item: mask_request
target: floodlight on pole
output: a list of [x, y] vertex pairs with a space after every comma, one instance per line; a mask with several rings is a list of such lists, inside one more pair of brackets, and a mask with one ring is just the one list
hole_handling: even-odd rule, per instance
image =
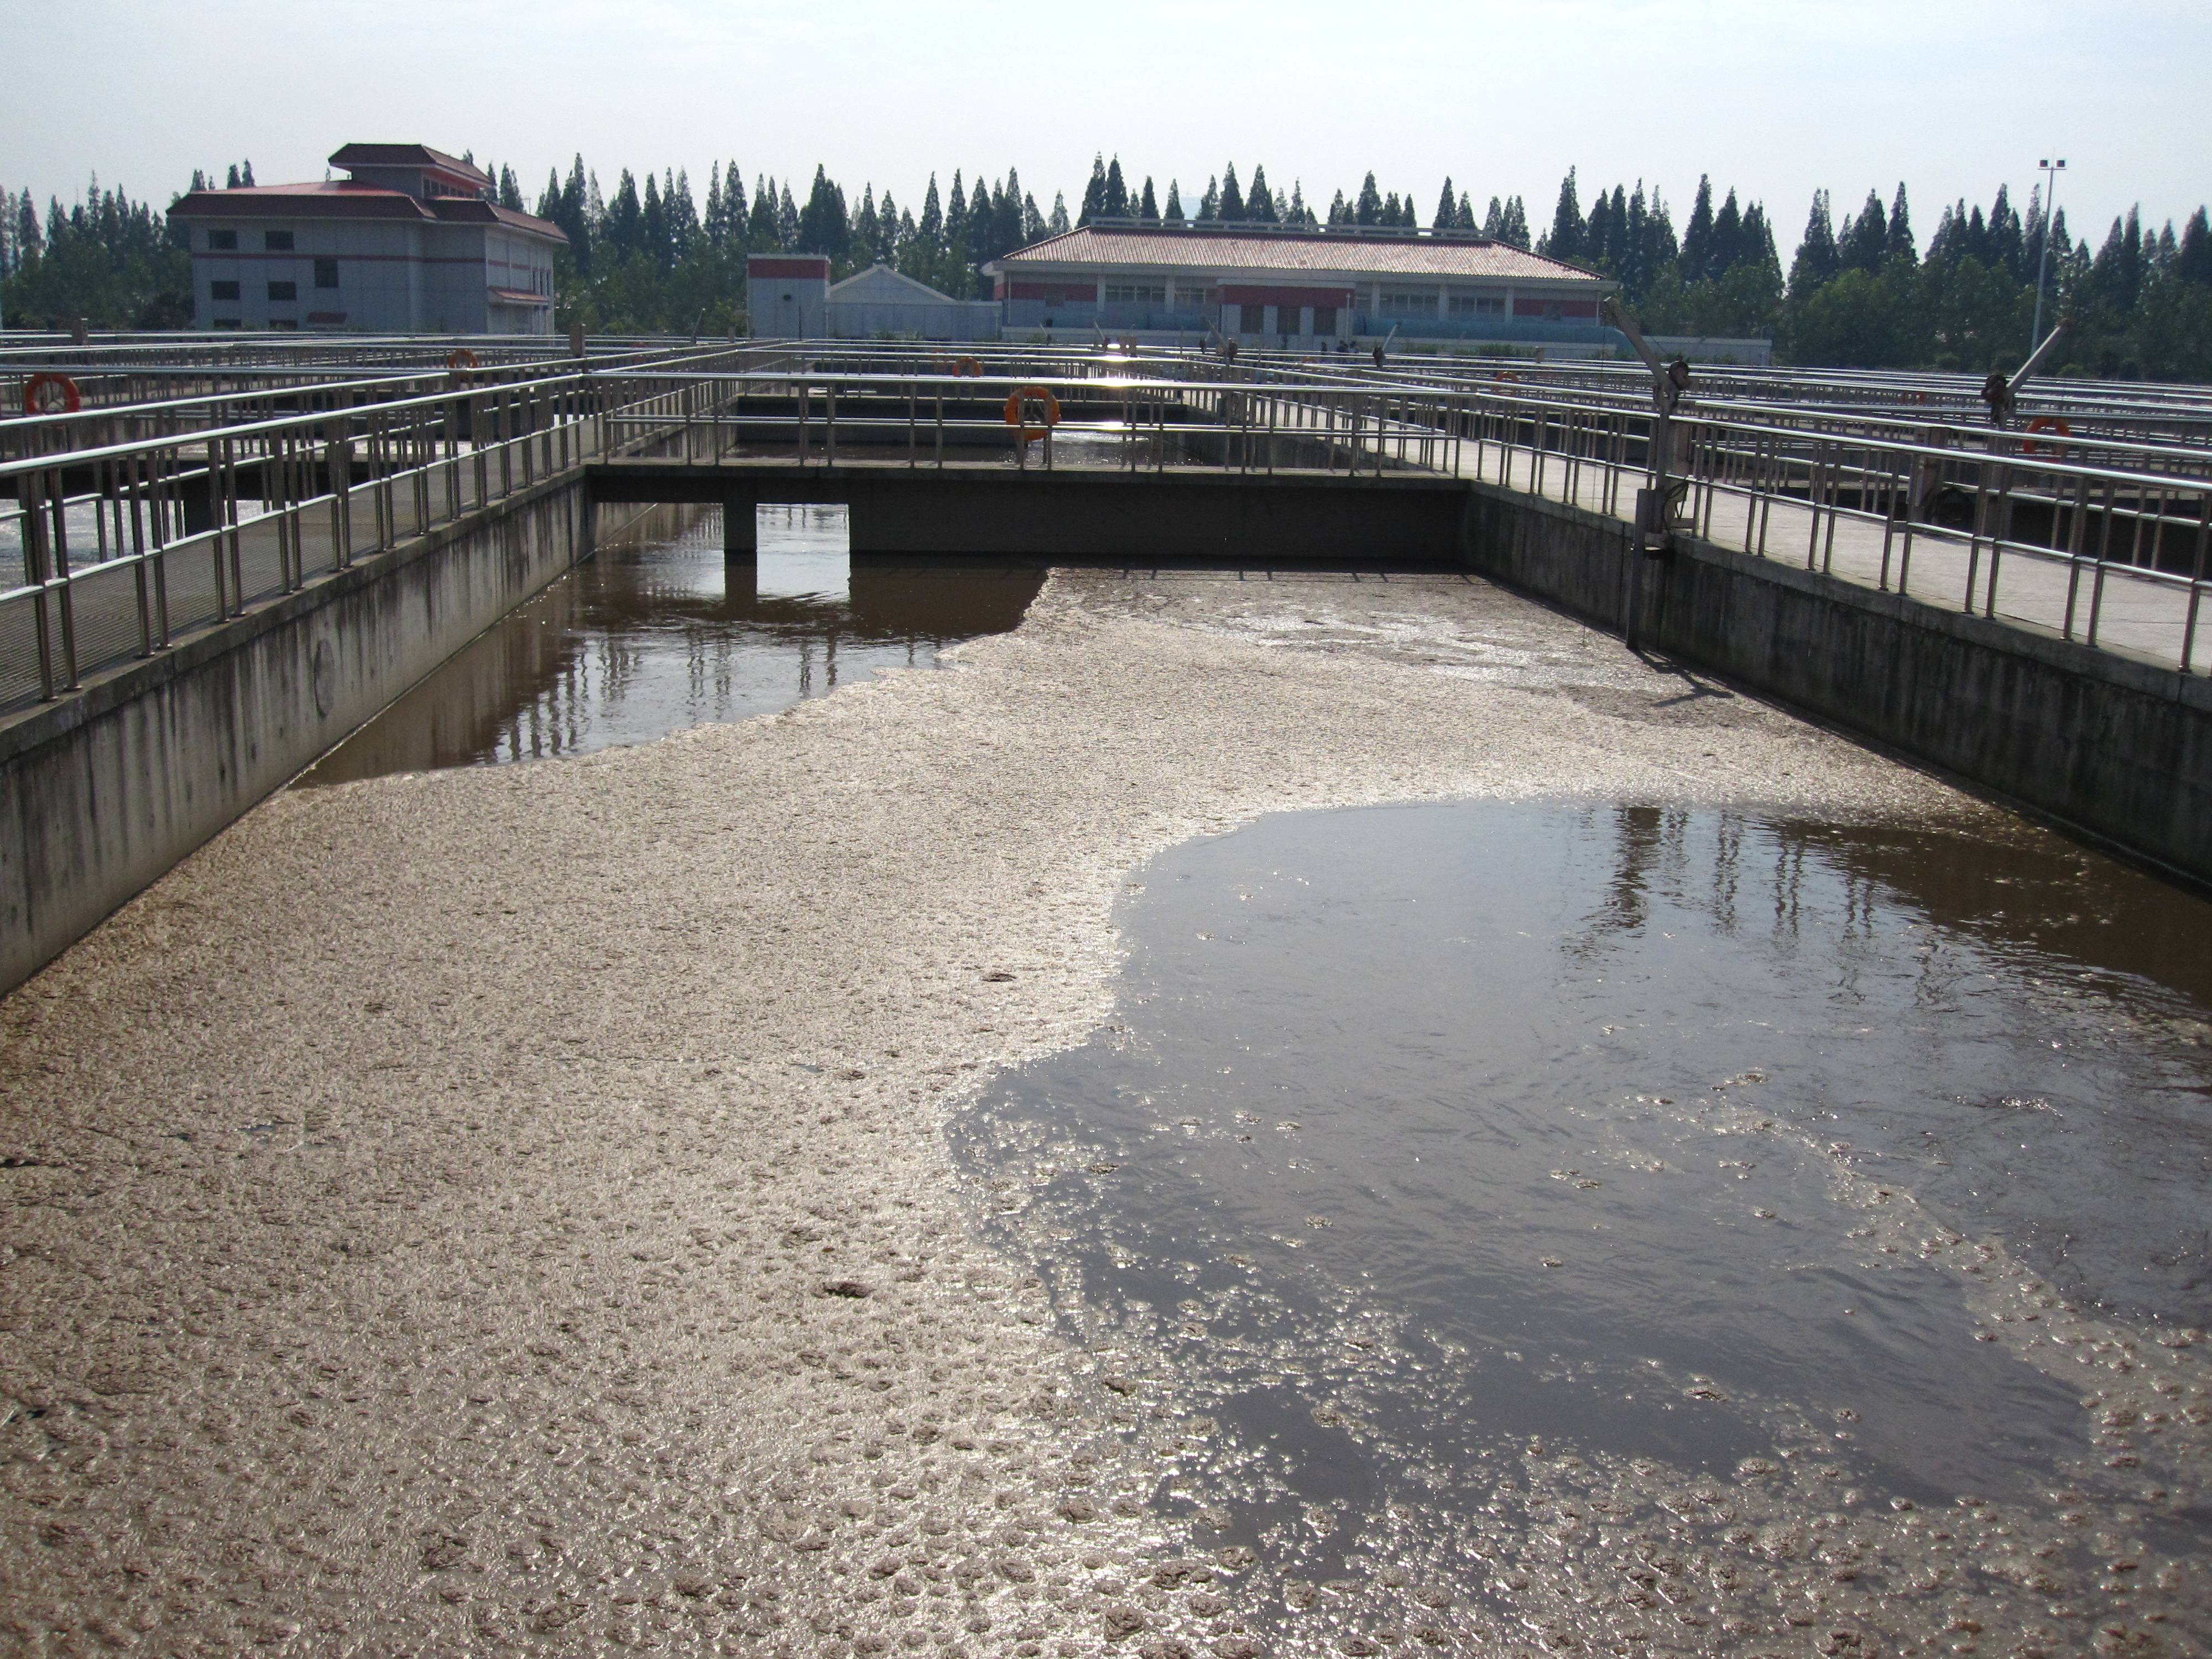
[[2044, 224], [2039, 259], [2035, 306], [2029, 351], [2033, 354], [2041, 339], [2040, 322], [2050, 251], [2056, 219], [2055, 197], [2059, 175], [2066, 169], [2068, 163], [2064, 158], [2045, 158], [2039, 161], [2039, 170], [2047, 180], [2043, 207]]

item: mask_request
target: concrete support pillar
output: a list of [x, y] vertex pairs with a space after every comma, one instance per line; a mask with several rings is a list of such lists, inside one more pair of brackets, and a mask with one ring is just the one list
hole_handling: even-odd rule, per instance
[[726, 501], [724, 510], [724, 544], [726, 562], [755, 562], [757, 556], [757, 530], [755, 505], [750, 499]]

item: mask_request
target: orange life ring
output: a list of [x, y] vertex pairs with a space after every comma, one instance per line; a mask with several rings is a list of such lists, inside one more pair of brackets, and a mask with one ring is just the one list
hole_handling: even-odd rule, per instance
[[33, 416], [51, 416], [79, 412], [82, 405], [79, 388], [70, 377], [58, 373], [43, 372], [32, 375], [23, 386], [22, 400], [25, 414]]
[[[1042, 436], [1061, 419], [1061, 411], [1054, 394], [1045, 386], [1033, 385], [1020, 387], [1007, 398], [1004, 409], [1005, 423], [1019, 428], [1020, 441], [1027, 443]], [[1042, 404], [1042, 427], [1031, 427], [1027, 424], [1025, 405], [1034, 401]]]
[[456, 349], [449, 354], [447, 363], [449, 372], [449, 386], [457, 388], [471, 384], [474, 372], [479, 365], [476, 354], [470, 349], [463, 347]]
[[[2030, 421], [2027, 428], [2030, 434], [2045, 432], [2054, 433], [2058, 438], [2069, 438], [2072, 435], [2070, 425], [2062, 417], [2049, 416], [2038, 416]], [[2045, 447], [2030, 436], [2023, 444], [2023, 453], [2032, 454], [2045, 453]], [[2055, 443], [2049, 447], [2051, 453], [2057, 453], [2060, 447]]]
[[969, 376], [981, 377], [982, 367], [978, 360], [971, 356], [963, 356], [956, 361], [951, 370], [954, 376]]
[[1522, 378], [1516, 371], [1497, 371], [1492, 377], [1494, 381], [1510, 381], [1517, 383]]

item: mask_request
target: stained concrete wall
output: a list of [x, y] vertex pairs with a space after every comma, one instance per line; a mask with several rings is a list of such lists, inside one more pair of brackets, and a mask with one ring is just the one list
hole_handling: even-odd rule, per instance
[[190, 639], [166, 653], [97, 678], [78, 694], [0, 726], [0, 992], [15, 985], [377, 712], [465, 643], [568, 567], [590, 542], [586, 499], [573, 482], [540, 486]]
[[1461, 552], [1470, 567], [1638, 641], [1956, 774], [2108, 844], [2199, 883], [2212, 883], [2212, 682], [1705, 543], [1691, 542], [1662, 562], [1635, 554], [1620, 522], [1489, 486], [1476, 486], [1468, 501]]
[[1034, 556], [1120, 565], [1201, 561], [1249, 567], [1319, 562], [1454, 562], [1467, 490], [1458, 480], [1409, 474], [1377, 478], [1212, 472], [952, 471], [782, 466], [686, 467], [678, 463], [618, 461], [586, 468], [592, 498], [604, 503], [659, 501], [718, 502], [742, 523], [757, 503], [836, 503], [848, 505], [853, 553]]

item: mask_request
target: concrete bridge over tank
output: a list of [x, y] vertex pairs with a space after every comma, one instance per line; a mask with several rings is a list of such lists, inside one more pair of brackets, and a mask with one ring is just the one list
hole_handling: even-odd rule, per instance
[[[1898, 404], [1885, 388], [1735, 378], [1659, 428], [1643, 386], [1604, 367], [1308, 362], [1085, 349], [945, 357], [931, 348], [736, 346], [630, 350], [578, 366], [526, 359], [481, 370], [377, 362], [164, 398], [133, 392], [69, 415], [0, 422], [1, 557], [21, 561], [21, 581], [0, 593], [0, 988], [17, 982], [179, 858], [371, 717], [489, 623], [591, 553], [602, 505], [681, 501], [722, 507], [731, 557], [748, 557], [756, 504], [839, 501], [850, 507], [854, 550], [873, 556], [1002, 555], [1123, 566], [1373, 562], [1469, 568], [1912, 756], [2192, 880], [2212, 881], [2212, 646], [2203, 623], [2212, 468], [2198, 410], [2085, 392], [2051, 406], [2037, 434]], [[1664, 529], [1637, 505], [1663, 451], [1671, 491]]]

